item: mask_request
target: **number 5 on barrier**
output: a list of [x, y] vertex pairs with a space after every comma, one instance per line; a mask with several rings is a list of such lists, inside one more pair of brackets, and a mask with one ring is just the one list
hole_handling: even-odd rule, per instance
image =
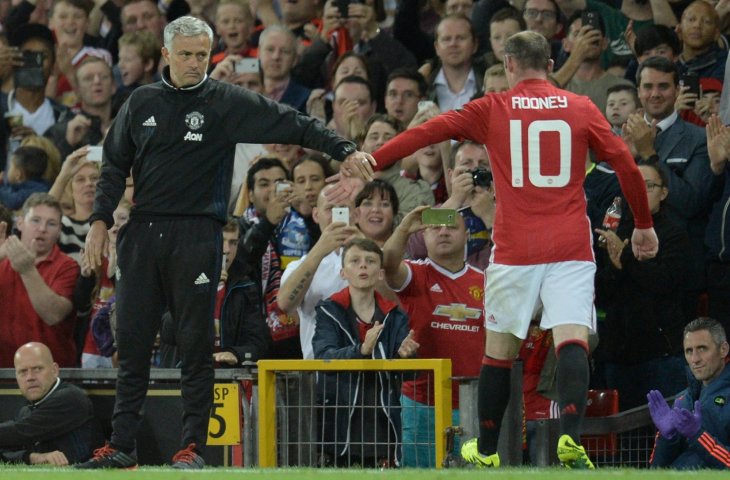
[[214, 397], [213, 406], [210, 415], [208, 430], [208, 445], [239, 445], [241, 442], [241, 433], [242, 429], [241, 418], [241, 405], [239, 385], [234, 383], [214, 384]]

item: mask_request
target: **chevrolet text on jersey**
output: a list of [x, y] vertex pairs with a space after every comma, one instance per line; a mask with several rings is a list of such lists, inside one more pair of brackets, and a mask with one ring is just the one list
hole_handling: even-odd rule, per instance
[[192, 141], [201, 142], [203, 138], [203, 134], [201, 133], [195, 133], [188, 131], [184, 138], [185, 141]]
[[563, 96], [535, 97], [518, 97], [516, 96], [511, 99], [512, 101], [512, 109], [546, 109], [567, 108], [568, 104], [567, 97]]

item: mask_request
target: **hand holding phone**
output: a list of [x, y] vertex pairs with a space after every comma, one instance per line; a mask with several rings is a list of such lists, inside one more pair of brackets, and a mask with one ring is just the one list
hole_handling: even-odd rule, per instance
[[588, 11], [584, 11], [581, 16], [581, 21], [583, 26], [587, 25], [596, 30], [601, 30], [600, 25], [600, 20], [596, 12]]
[[422, 212], [421, 220], [424, 225], [429, 226], [456, 226], [456, 217], [457, 213], [455, 209], [443, 208], [428, 208]]
[[688, 90], [686, 90], [686, 93], [691, 93], [696, 94], [699, 98], [700, 94], [700, 83], [698, 74], [688, 72], [680, 76], [680, 80], [679, 82], [680, 86], [688, 87]]
[[235, 63], [234, 69], [236, 73], [259, 73], [260, 69], [259, 60], [256, 58], [243, 58]]
[[349, 221], [350, 217], [349, 212], [349, 207], [336, 207], [332, 209], [332, 222], [340, 222], [344, 223], [349, 226]]
[[87, 161], [96, 162], [101, 162], [102, 160], [103, 146], [88, 146], [86, 158]]

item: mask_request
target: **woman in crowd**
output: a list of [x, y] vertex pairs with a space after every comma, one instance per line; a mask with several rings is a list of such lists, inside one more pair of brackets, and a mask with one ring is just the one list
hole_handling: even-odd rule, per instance
[[59, 246], [63, 252], [80, 262], [80, 252], [84, 247], [85, 239], [90, 227], [88, 220], [92, 213], [97, 183], [99, 179], [100, 162], [87, 161], [88, 146], [84, 146], [70, 154], [66, 159], [57, 178], [49, 193], [60, 200], [65, 213], [62, 218], [62, 231], [59, 240]]

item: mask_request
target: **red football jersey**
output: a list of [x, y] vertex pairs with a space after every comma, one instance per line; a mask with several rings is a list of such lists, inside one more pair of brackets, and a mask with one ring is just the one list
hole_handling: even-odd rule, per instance
[[[417, 354], [417, 358], [450, 358], [452, 362], [452, 376], [478, 376], [485, 343], [483, 304], [484, 273], [468, 265], [458, 272], [450, 272], [428, 259], [416, 261], [406, 261], [410, 272], [401, 290], [396, 292], [409, 319], [410, 328], [415, 331], [415, 339], [420, 345]], [[421, 403], [433, 405], [433, 380], [430, 375], [423, 374], [414, 381], [403, 382], [402, 393]], [[458, 384], [454, 382], [452, 393], [453, 408], [458, 408]]]
[[614, 169], [636, 220], [636, 228], [648, 228], [652, 225], [643, 178], [623, 141], [612, 133], [608, 122], [588, 97], [579, 96], [557, 88], [545, 80], [530, 79], [523, 81], [509, 91], [485, 96], [467, 104], [462, 109], [446, 112], [416, 128], [405, 131], [376, 151], [374, 155], [380, 170], [420, 148], [452, 138], [465, 138], [487, 146], [489, 152], [497, 202], [493, 236], [494, 247], [492, 261], [499, 264], [526, 265], [576, 260], [592, 262], [591, 234], [583, 187], [588, 149], [593, 150], [599, 159], [607, 161]]

